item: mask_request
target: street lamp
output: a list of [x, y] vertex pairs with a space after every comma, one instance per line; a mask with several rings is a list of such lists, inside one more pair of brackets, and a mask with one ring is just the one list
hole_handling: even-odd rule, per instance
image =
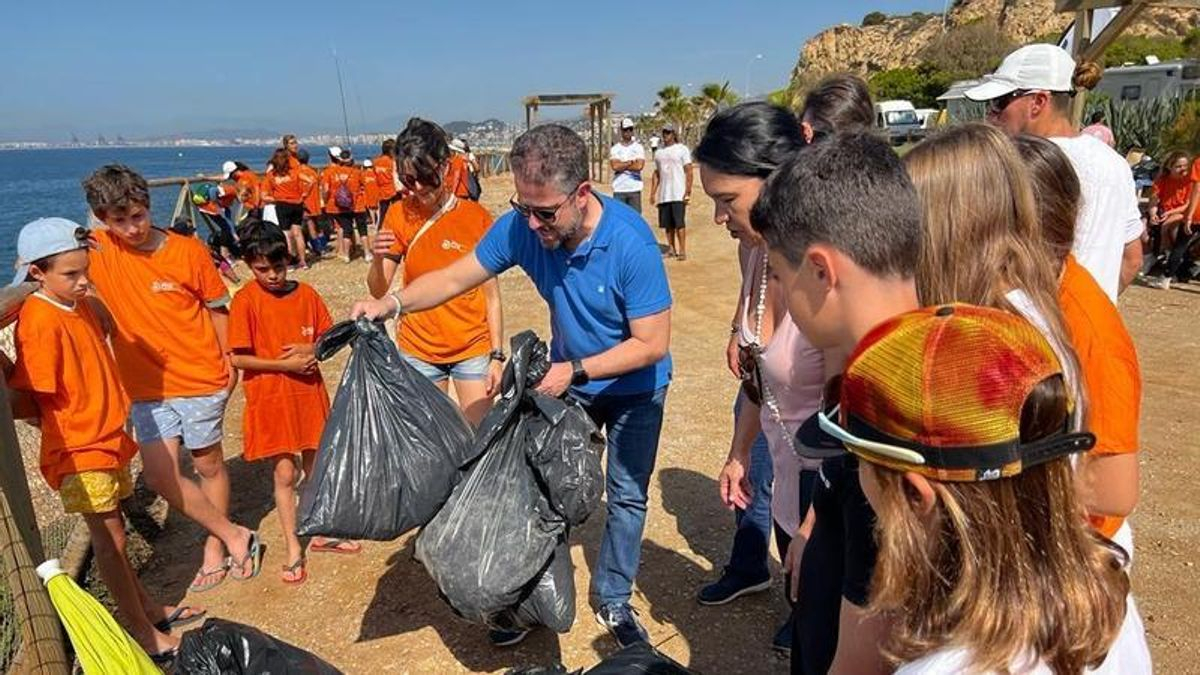
[[748, 61], [746, 68], [746, 86], [744, 94], [744, 98], [750, 98], [751, 76], [751, 69], [755, 62], [763, 59], [763, 54], [756, 54], [756, 55]]

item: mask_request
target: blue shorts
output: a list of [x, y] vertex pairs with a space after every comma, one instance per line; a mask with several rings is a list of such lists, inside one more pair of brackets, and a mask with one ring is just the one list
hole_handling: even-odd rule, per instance
[[133, 402], [130, 417], [137, 443], [144, 444], [161, 439], [182, 438], [183, 447], [193, 451], [207, 448], [221, 442], [223, 434], [223, 421], [229, 393], [222, 391], [217, 393], [201, 396], [169, 398], [161, 400]]
[[491, 360], [488, 355], [483, 355], [466, 359], [455, 363], [435, 364], [426, 362], [408, 354], [402, 354], [405, 361], [432, 382], [439, 383], [449, 378], [458, 381], [485, 380]]

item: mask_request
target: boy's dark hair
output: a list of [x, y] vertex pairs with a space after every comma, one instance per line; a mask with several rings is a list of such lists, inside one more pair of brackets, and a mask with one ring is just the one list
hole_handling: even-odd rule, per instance
[[272, 264], [288, 260], [289, 254], [286, 239], [278, 227], [270, 223], [255, 220], [251, 220], [244, 224], [240, 231], [241, 239], [242, 259], [248, 264], [261, 258]]
[[799, 264], [805, 251], [816, 242], [829, 244], [850, 257], [855, 263], [876, 276], [914, 277], [922, 240], [921, 206], [914, 187], [899, 158], [887, 142], [867, 132], [835, 135], [798, 153], [770, 176], [751, 212], [751, 224], [766, 240], [769, 247], [779, 252], [794, 265]]
[[100, 168], [82, 182], [88, 204], [94, 214], [102, 219], [108, 209], [127, 209], [135, 204], [150, 209], [150, 193], [146, 180], [138, 173], [125, 165], [117, 164], [109, 164]]
[[696, 160], [721, 173], [733, 175], [765, 178], [780, 165], [806, 145], [799, 123], [793, 114], [785, 108], [760, 101], [739, 104], [716, 113], [707, 124], [704, 134], [694, 153]]
[[409, 120], [406, 126], [396, 138], [395, 146], [398, 163], [405, 161], [411, 162], [419, 177], [436, 175], [438, 168], [449, 159], [450, 151], [447, 134], [437, 123], [415, 117]]

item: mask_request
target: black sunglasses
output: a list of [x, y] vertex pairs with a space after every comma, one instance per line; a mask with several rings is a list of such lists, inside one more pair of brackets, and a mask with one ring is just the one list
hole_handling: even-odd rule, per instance
[[574, 188], [566, 198], [557, 205], [553, 207], [532, 207], [521, 203], [517, 201], [516, 197], [510, 198], [510, 205], [518, 214], [527, 219], [531, 216], [535, 216], [538, 220], [546, 225], [553, 225], [557, 218], [558, 211], [573, 198], [584, 183], [582, 182]]
[[1036, 92], [1036, 90], [1016, 90], [1002, 96], [992, 99], [987, 102], [987, 111], [991, 114], [998, 114], [1002, 112], [1012, 103], [1018, 99]]
[[441, 165], [437, 169], [428, 173], [421, 171], [414, 173], [403, 172], [399, 174], [399, 180], [408, 190], [415, 190], [419, 186], [423, 186], [436, 189], [442, 185], [442, 178]]

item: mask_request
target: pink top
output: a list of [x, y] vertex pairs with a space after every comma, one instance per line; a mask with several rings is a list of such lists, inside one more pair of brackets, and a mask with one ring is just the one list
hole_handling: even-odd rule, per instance
[[[799, 509], [799, 476], [802, 469], [818, 469], [820, 461], [800, 458], [794, 451], [793, 438], [800, 425], [819, 408], [825, 373], [822, 351], [812, 346], [787, 313], [783, 312], [770, 339], [764, 347], [760, 364], [764, 383], [773, 396], [779, 414], [778, 418], [765, 399], [761, 408], [760, 419], [773, 461], [774, 477], [772, 512], [773, 520], [790, 535], [794, 535], [802, 519]], [[750, 296], [755, 280], [761, 277], [762, 254], [759, 248], [749, 258], [743, 272], [742, 298], [745, 310], [741, 318], [742, 340], [748, 343], [754, 339], [753, 318], [758, 299]]]

